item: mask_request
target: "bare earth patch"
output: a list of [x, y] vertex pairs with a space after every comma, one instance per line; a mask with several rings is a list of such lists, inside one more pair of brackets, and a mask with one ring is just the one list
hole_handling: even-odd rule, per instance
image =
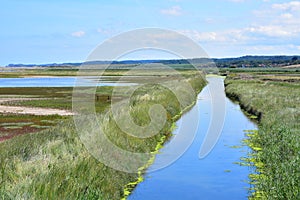
[[[46, 108], [28, 107], [10, 106], [4, 105], [0, 105], [0, 113], [8, 113], [23, 114], [42, 115], [57, 115], [66, 116], [73, 115], [75, 114], [70, 111], [57, 109]], [[14, 101], [18, 101], [23, 100], [21, 101], [28, 100], [34, 100], [31, 98], [3, 98], [1, 99], [0, 100], [0, 104], [5, 102]]]
[[300, 68], [300, 64], [296, 64], [298, 65], [292, 65], [281, 67], [284, 68], [288, 69], [291, 68]]
[[27, 126], [23, 127], [22, 127], [18, 129], [12, 130], [6, 130], [5, 128], [1, 127], [0, 128], [0, 133], [4, 133], [4, 135], [2, 134], [0, 134], [0, 142], [10, 139], [16, 136], [28, 133], [33, 133], [43, 130], [41, 129], [36, 128], [32, 127]]

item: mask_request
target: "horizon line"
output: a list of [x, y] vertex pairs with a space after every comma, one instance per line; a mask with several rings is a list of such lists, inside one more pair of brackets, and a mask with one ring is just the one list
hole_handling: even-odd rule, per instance
[[247, 57], [270, 57], [285, 56], [290, 57], [295, 56], [300, 57], [300, 53], [299, 55], [291, 54], [279, 54], [269, 55], [265, 54], [263, 55], [245, 55], [233, 57], [229, 56], [221, 57], [209, 57], [189, 58], [156, 58], [150, 59], [152, 58], [146, 59], [139, 59], [131, 58], [133, 59], [115, 60], [100, 60], [80, 61], [75, 61], [57, 62], [37, 63], [11, 63], [1, 66], [0, 64], [0, 67], [9, 67], [9, 65], [53, 65], [72, 64], [79, 64], [91, 62], [127, 62], [131, 61], [135, 62], [142, 61], [167, 61], [184, 60], [203, 59], [231, 59]]

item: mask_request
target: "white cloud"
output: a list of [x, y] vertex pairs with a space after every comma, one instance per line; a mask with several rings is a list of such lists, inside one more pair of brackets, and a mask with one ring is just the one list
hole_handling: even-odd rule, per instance
[[235, 44], [239, 43], [243, 43], [251, 38], [246, 34], [246, 30], [244, 29], [230, 29], [232, 30], [228, 30], [217, 32], [202, 32], [194, 30], [184, 30], [178, 31], [185, 35], [191, 38], [196, 41], [200, 42], [205, 42], [222, 43], [226, 44], [230, 43], [231, 44], [235, 43]]
[[294, 16], [290, 13], [284, 13], [280, 15], [281, 18], [286, 19], [292, 19], [293, 17]]
[[258, 26], [246, 28], [246, 31], [253, 33], [264, 35], [272, 37], [281, 37], [292, 36], [296, 33], [293, 31], [285, 28], [285, 27], [277, 25], [267, 25], [263, 26]]
[[255, 36], [249, 34], [249, 30], [246, 28], [242, 29], [231, 29], [222, 31], [214, 32], [203, 32], [195, 30], [184, 30], [178, 31], [185, 35], [200, 43], [204, 42], [207, 43], [212, 43], [235, 44], [241, 44], [251, 40], [256, 40]]
[[160, 12], [165, 15], [178, 16], [182, 15], [182, 8], [179, 6], [173, 6], [173, 7], [166, 9], [162, 9]]
[[[299, 54], [300, 46], [300, 1], [292, 1], [288, 3], [278, 4], [269, 3], [265, 5], [263, 10], [257, 10], [252, 17], [252, 23], [240, 28], [232, 29], [225, 29], [217, 31], [204, 32], [196, 29], [192, 30], [180, 30], [178, 31], [198, 42], [205, 47], [210, 55], [223, 55], [226, 53], [230, 54], [231, 53], [243, 55], [248, 54]], [[207, 18], [205, 22], [210, 23], [213, 19]]]
[[214, 41], [219, 40], [219, 39], [216, 32], [202, 32], [195, 30], [180, 30], [179, 32], [191, 38], [196, 41], [203, 42]]
[[191, 37], [195, 40], [200, 41], [216, 41], [217, 39], [217, 33], [215, 32], [200, 32], [193, 30], [195, 31], [189, 31], [185, 30], [187, 31], [183, 31], [183, 33]]
[[[205, 48], [211, 56], [229, 54], [240, 54], [238, 55], [253, 54], [263, 55], [270, 54], [299, 54], [300, 46], [300, 1], [293, 1], [285, 3], [277, 4], [270, 2], [264, 5], [263, 9], [254, 11], [252, 18], [252, 23], [240, 28], [232, 29], [226, 29], [218, 31], [206, 32], [202, 32], [198, 30], [182, 30], [180, 32], [195, 40], [205, 47]], [[228, 1], [243, 2], [238, 0], [226, 0]], [[208, 19], [209, 23], [212, 20]], [[267, 0], [261, 0], [265, 2]]]
[[74, 37], [83, 37], [85, 34], [85, 32], [81, 30], [79, 31], [77, 31], [70, 34]]
[[300, 37], [300, 1], [292, 1], [285, 3], [279, 3], [271, 4], [270, 7], [263, 10], [256, 10], [254, 13], [256, 20], [255, 24], [248, 28], [249, 32], [272, 37], [281, 37], [282, 39], [295, 38]]
[[290, 1], [292, 2], [283, 3], [273, 4], [272, 7], [273, 9], [282, 10], [288, 10], [299, 11], [300, 9], [300, 1]]
[[240, 29], [235, 29], [227, 30], [216, 32], [203, 32], [195, 30], [184, 30], [178, 31], [198, 42], [202, 43], [207, 43], [219, 45], [247, 45], [245, 44], [252, 45], [258, 44], [261, 45], [266, 44], [273, 43], [275, 46], [279, 44], [284, 43], [292, 38], [299, 36], [300, 30], [295, 30], [293, 31], [287, 30], [283, 27], [279, 26], [268, 25], [264, 26], [253, 26]]

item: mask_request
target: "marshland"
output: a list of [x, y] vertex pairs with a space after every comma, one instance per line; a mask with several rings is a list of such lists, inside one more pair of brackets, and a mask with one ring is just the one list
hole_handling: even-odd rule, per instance
[[1, 1], [0, 62], [0, 200], [53, 200], [59, 199], [116, 200], [179, 199], [236, 200], [246, 199], [253, 200], [300, 200], [300, 10], [300, 0], [220, 0], [216, 1], [182, 0], [147, 1], [45, 0]]
[[[93, 157], [87, 150], [78, 136], [72, 117], [56, 115], [43, 116], [37, 115], [26, 115], [4, 112], [1, 116], [1, 136], [4, 140], [0, 143], [1, 153], [1, 184], [0, 193], [2, 199], [68, 199], [119, 199], [126, 196], [126, 185], [139, 179], [141, 172], [131, 173], [122, 172], [106, 166]], [[138, 125], [148, 124], [150, 119], [147, 113], [150, 106], [159, 103], [166, 108], [167, 120], [159, 134], [149, 138], [141, 139], [124, 134], [112, 120], [103, 124], [106, 128], [106, 134], [114, 143], [123, 148], [136, 152], [156, 152], [158, 143], [163, 144], [170, 137], [173, 125], [185, 109], [195, 104], [196, 95], [187, 94], [184, 104], [180, 104], [172, 92], [155, 84], [149, 84], [135, 91], [131, 99], [132, 114]], [[8, 106], [38, 107], [71, 110], [72, 106], [72, 87], [42, 87], [36, 88], [28, 87], [24, 88], [14, 87], [12, 88], [1, 88], [1, 98], [17, 98], [13, 101], [7, 101], [2, 104]], [[113, 86], [103, 86], [96, 89], [96, 96], [100, 97], [95, 102], [96, 113], [100, 118], [110, 111], [110, 101], [107, 97], [112, 96]], [[183, 72], [184, 80], [177, 79], [173, 77], [167, 78], [164, 82], [177, 80], [179, 90], [180, 85], [187, 81], [192, 87], [196, 94], [204, 87], [205, 81], [200, 73]], [[141, 97], [146, 95], [151, 98], [145, 99]], [[126, 88], [131, 86], [118, 86]], [[87, 89], [82, 91], [89, 93]]]
[[[159, 134], [146, 138], [138, 138], [127, 134], [119, 128], [112, 118], [111, 101], [115, 87], [119, 87], [119, 91], [125, 91], [130, 87], [141, 84], [141, 80], [145, 80], [145, 74], [127, 77], [127, 81], [134, 85], [107, 86], [96, 85], [94, 106], [97, 118], [105, 128], [107, 137], [117, 146], [132, 152], [152, 152], [151, 156], [148, 161], [141, 164], [134, 174], [120, 171], [107, 166], [94, 157], [83, 143], [76, 129], [72, 115], [62, 116], [58, 114], [50, 115], [39, 115], [2, 112], [0, 120], [1, 140], [0, 146], [1, 152], [1, 184], [0, 193], [2, 199], [58, 199], [109, 199], [134, 198], [146, 193], [160, 195], [149, 188], [143, 190], [143, 185], [154, 184], [153, 188], [161, 184], [160, 179], [176, 175], [171, 172], [161, 170], [157, 175], [149, 175], [147, 171], [160, 157], [157, 153], [164, 155], [164, 146], [171, 142], [176, 129], [176, 122], [185, 112], [188, 117], [191, 108], [202, 98], [198, 95], [208, 83], [203, 72], [187, 70], [179, 71], [185, 79], [177, 79], [177, 76], [160, 76], [164, 83], [175, 83], [174, 88], [182, 92], [179, 87], [186, 81], [191, 85], [195, 95], [185, 94], [186, 98], [183, 107], [170, 89], [153, 84], [146, 84], [136, 90], [130, 98], [131, 114], [135, 123], [141, 126], [147, 125], [151, 120], [148, 114], [149, 107], [158, 103], [166, 108], [167, 119]], [[228, 141], [219, 143], [207, 158], [208, 168], [212, 167], [213, 160], [220, 162], [218, 151], [232, 158], [222, 160], [224, 166], [220, 168], [215, 167], [213, 172], [210, 176], [217, 179], [226, 176], [230, 184], [235, 184], [236, 195], [243, 198], [255, 199], [264, 198], [295, 199], [299, 194], [299, 111], [298, 103], [300, 91], [299, 82], [300, 74], [294, 69], [266, 70], [250, 68], [252, 69], [220, 69], [220, 74], [227, 75], [224, 81], [225, 91], [228, 98], [240, 105], [240, 109], [232, 104], [233, 112], [244, 112], [243, 117], [249, 123], [254, 123], [256, 128], [245, 125], [231, 131], [222, 133], [221, 140]], [[18, 87], [0, 87], [1, 99], [1, 106], [52, 109], [62, 110], [72, 112], [73, 87]], [[181, 157], [171, 168], [178, 164], [183, 173], [189, 167], [182, 168], [181, 162], [189, 162], [199, 149], [202, 140], [197, 138], [204, 135], [204, 129], [196, 139], [195, 146], [190, 148], [193, 156]], [[127, 70], [113, 70], [106, 72], [110, 83], [118, 80]], [[9, 77], [24, 77], [25, 70], [10, 72]], [[225, 121], [225, 126], [234, 126], [236, 120], [233, 116]], [[222, 185], [224, 199], [226, 191], [230, 191], [228, 198], [235, 196], [230, 189]], [[202, 173], [206, 172], [205, 162], [200, 163], [198, 167]], [[121, 102], [128, 97], [121, 92], [116, 102]], [[82, 87], [82, 94], [92, 93], [90, 89]], [[216, 194], [214, 188], [219, 184], [216, 180], [210, 194]], [[193, 186], [182, 190], [183, 194], [193, 190]], [[201, 179], [191, 174], [197, 180], [187, 179], [189, 181], [198, 181], [201, 185]], [[197, 109], [206, 110], [207, 105], [202, 105]], [[177, 186], [173, 180], [174, 187], [184, 186], [183, 182]], [[30, 69], [30, 75], [34, 74], [34, 70]], [[194, 189], [202, 188], [196, 184]], [[209, 184], [202, 180], [204, 186]], [[230, 141], [231, 136], [236, 139]], [[45, 73], [45, 76], [54, 75]], [[62, 69], [62, 74], [67, 74]], [[151, 79], [148, 73], [147, 79]]]

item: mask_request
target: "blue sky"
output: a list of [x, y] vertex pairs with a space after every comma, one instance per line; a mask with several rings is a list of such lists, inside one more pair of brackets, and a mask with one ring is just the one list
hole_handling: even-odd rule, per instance
[[[164, 28], [180, 32], [196, 41], [207, 53], [211, 57], [233, 57], [245, 55], [300, 55], [300, 1], [264, 0], [171, 0], [111, 0], [107, 1], [85, 0], [12, 0], [8, 1], [0, 0], [1, 29], [0, 34], [0, 65], [6, 65], [10, 63], [40, 63], [81, 62], [85, 60], [93, 49], [106, 39], [123, 32], [139, 28], [151, 27]], [[150, 58], [137, 54], [136, 59]]]

